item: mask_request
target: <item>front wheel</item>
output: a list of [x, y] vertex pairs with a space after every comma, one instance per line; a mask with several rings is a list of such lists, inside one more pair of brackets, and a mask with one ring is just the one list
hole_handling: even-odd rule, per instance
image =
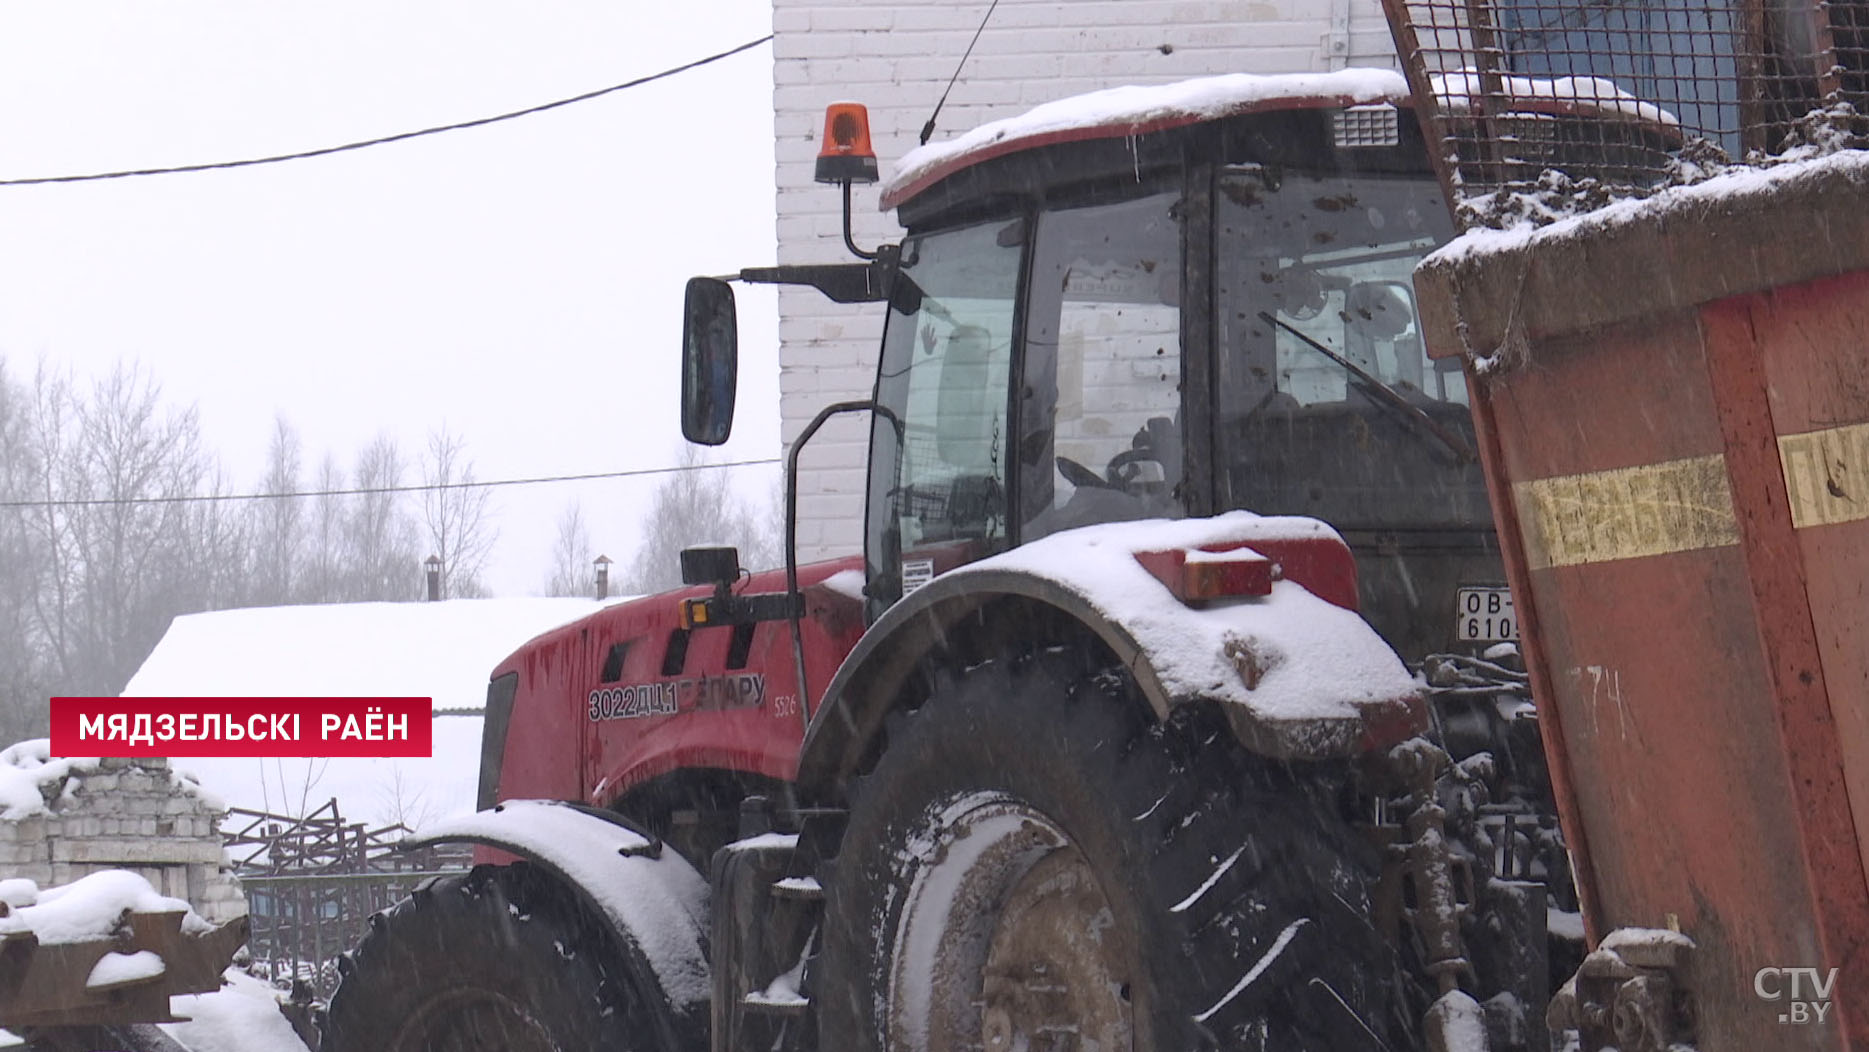
[[372, 918], [371, 931], [341, 967], [345, 977], [331, 1000], [321, 1045], [322, 1052], [580, 1052], [593, 1049], [668, 1052], [685, 1046], [673, 1036], [680, 1022], [678, 1010], [635, 973], [601, 919], [556, 879], [524, 863], [505, 867], [481, 866], [466, 874], [435, 879], [392, 908]]
[[1291, 1050], [1380, 1048], [1387, 1029], [1384, 984], [1392, 960], [1369, 922], [1362, 852], [1315, 777], [1268, 763], [1242, 751], [1211, 704], [1186, 706], [1165, 724], [1157, 722], [1120, 672], [1086, 673], [1067, 654], [1051, 654], [972, 668], [891, 729], [887, 747], [871, 773], [852, 782], [850, 818], [841, 853], [824, 874], [827, 904], [823, 951], [813, 984], [824, 1047], [900, 1052], [1234, 1048]]

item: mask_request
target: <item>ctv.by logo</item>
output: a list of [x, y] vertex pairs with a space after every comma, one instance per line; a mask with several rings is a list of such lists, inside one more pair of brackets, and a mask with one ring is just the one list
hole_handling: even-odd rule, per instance
[[1830, 997], [1837, 975], [1837, 969], [1833, 967], [1822, 975], [1816, 967], [1788, 968], [1766, 967], [1755, 972], [1753, 986], [1757, 997], [1768, 1002], [1785, 1002], [1786, 1010], [1778, 1015], [1778, 1023], [1786, 1024], [1824, 1023], [1829, 1010], [1833, 1007]]

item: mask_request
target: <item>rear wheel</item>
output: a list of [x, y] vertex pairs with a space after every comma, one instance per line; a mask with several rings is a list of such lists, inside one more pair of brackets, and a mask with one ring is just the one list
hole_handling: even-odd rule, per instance
[[466, 875], [436, 879], [407, 899], [372, 918], [371, 931], [343, 967], [344, 977], [331, 1001], [321, 1045], [324, 1052], [580, 1052], [587, 1049], [669, 1050], [670, 1011], [658, 992], [646, 993], [631, 978], [622, 952], [602, 922], [555, 879], [524, 864], [502, 867], [483, 866]]
[[1184, 706], [1165, 726], [1152, 718], [1125, 675], [1088, 672], [1064, 654], [1047, 654], [1028, 660], [977, 666], [891, 728], [887, 749], [868, 776], [856, 779], [842, 852], [826, 871], [827, 921], [814, 994], [824, 1047], [877, 1050], [1042, 1050], [1235, 1048], [1291, 1050], [1380, 1048], [1390, 957], [1369, 923], [1364, 870], [1355, 840], [1315, 780], [1245, 754], [1211, 705]]

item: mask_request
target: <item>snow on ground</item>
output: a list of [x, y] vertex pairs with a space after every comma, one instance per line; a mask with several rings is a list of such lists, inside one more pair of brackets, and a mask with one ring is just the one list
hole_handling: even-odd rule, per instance
[[[601, 608], [595, 600], [531, 598], [411, 603], [338, 604], [220, 611], [179, 617], [122, 693], [139, 697], [426, 696], [437, 710], [482, 707], [489, 673], [497, 662], [536, 635]], [[173, 761], [229, 805], [278, 812], [309, 812], [335, 796], [344, 817], [374, 824], [401, 820], [413, 825], [475, 809], [482, 719], [477, 716], [436, 716], [432, 757], [403, 759], [342, 758], [330, 759], [184, 758]], [[5, 783], [0, 783], [0, 806], [7, 801]]]
[[161, 1024], [161, 1029], [193, 1052], [308, 1052], [278, 1008], [278, 992], [265, 982], [230, 967], [224, 974], [225, 985], [214, 993], [171, 997], [171, 1011], [188, 1022]]

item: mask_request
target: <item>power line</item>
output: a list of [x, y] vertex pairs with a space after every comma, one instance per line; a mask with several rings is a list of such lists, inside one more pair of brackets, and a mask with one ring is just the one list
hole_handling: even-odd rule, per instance
[[781, 461], [774, 457], [694, 465], [468, 482], [267, 493], [229, 494], [210, 494], [133, 498], [110, 498], [0, 501], [0, 509], [62, 508], [274, 500], [336, 496], [353, 496], [503, 487], [645, 476], [687, 471], [776, 464]]
[[503, 122], [590, 100], [673, 76], [732, 56], [771, 41], [774, 37], [768, 35], [688, 63], [612, 86], [535, 106], [487, 117], [305, 151], [240, 160], [98, 173], [0, 180], [0, 186], [14, 186], [85, 182], [238, 168], [287, 162], [324, 156]]

